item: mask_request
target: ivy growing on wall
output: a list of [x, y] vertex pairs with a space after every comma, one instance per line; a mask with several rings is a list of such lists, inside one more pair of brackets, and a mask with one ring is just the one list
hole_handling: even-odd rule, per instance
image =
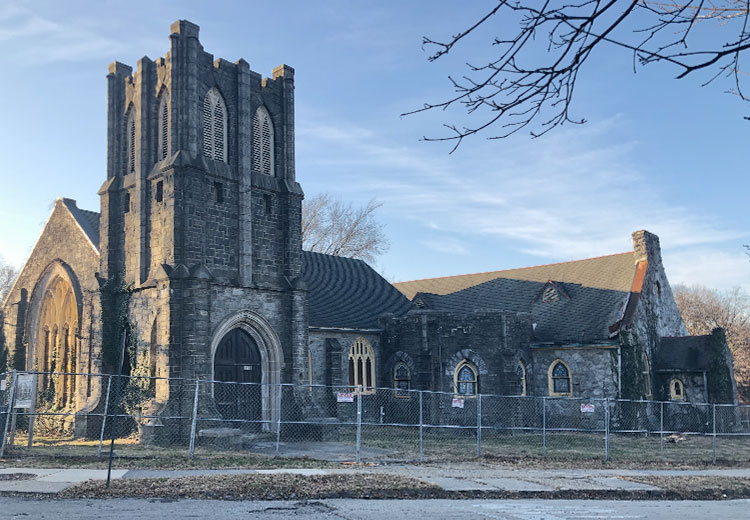
[[120, 361], [122, 338], [122, 334], [125, 334], [126, 344], [130, 360], [134, 359], [133, 355], [135, 350], [136, 339], [132, 325], [129, 319], [129, 309], [130, 299], [133, 291], [132, 284], [126, 284], [118, 273], [108, 279], [100, 281], [101, 320], [102, 324], [102, 343], [101, 348], [103, 364], [106, 370], [110, 370], [115, 374]]

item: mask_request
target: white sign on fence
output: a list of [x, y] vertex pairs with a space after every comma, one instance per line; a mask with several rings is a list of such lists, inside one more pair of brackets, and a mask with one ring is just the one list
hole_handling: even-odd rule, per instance
[[337, 393], [337, 402], [354, 402], [354, 394], [352, 393]]
[[5, 391], [7, 388], [7, 382], [5, 379], [1, 379], [3, 380], [0, 380], [0, 391]]
[[15, 403], [14, 407], [17, 408], [29, 409], [34, 407], [33, 403], [34, 397], [34, 391], [36, 375], [35, 374], [19, 373], [16, 380]]
[[464, 408], [464, 399], [458, 398], [454, 398], [452, 401], [452, 407], [455, 408]]
[[581, 413], [594, 413], [595, 411], [595, 405], [591, 403], [583, 403], [580, 405], [580, 409]]

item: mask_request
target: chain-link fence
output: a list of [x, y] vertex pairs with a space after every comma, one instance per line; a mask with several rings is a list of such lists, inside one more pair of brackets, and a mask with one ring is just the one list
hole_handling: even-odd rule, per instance
[[269, 384], [74, 373], [14, 373], [0, 374], [0, 428], [3, 432], [0, 456], [9, 449], [57, 457], [71, 456], [102, 457], [115, 447], [118, 457], [153, 464], [154, 458], [219, 457], [235, 458], [243, 454], [295, 456], [341, 460], [451, 460], [485, 456], [501, 458], [538, 457], [632, 461], [728, 462], [750, 461], [750, 406], [695, 403], [523, 396], [472, 395], [390, 388], [367, 389], [316, 385]]

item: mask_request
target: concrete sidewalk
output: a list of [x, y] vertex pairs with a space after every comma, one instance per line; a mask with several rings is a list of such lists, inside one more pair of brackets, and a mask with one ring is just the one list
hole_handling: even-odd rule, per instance
[[[271, 474], [290, 473], [304, 475], [320, 475], [369, 473], [392, 474], [415, 478], [432, 483], [447, 491], [478, 491], [482, 492], [505, 491], [583, 491], [606, 490], [639, 491], [659, 490], [658, 487], [628, 481], [620, 477], [652, 475], [657, 476], [664, 475], [750, 477], [750, 469], [708, 470], [617, 470], [490, 468], [468, 464], [448, 466], [385, 465], [377, 466], [362, 466], [338, 469], [204, 470], [112, 470], [112, 479], [164, 478], [209, 475], [244, 474]], [[106, 479], [106, 470], [92, 469], [62, 469], [16, 468], [0, 468], [0, 492], [55, 494], [79, 482]]]

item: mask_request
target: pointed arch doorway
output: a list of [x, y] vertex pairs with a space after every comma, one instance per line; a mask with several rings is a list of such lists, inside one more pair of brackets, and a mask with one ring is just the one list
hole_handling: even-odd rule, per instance
[[[244, 310], [229, 316], [219, 324], [213, 334], [211, 345], [212, 360], [211, 364], [213, 384], [212, 392], [215, 402], [220, 401], [226, 413], [225, 419], [231, 420], [232, 406], [241, 419], [255, 421], [263, 431], [270, 431], [279, 420], [279, 409], [281, 374], [284, 364], [284, 356], [279, 338], [271, 324], [257, 313], [249, 310]], [[235, 403], [239, 401], [239, 405], [230, 405], [231, 395], [221, 395], [221, 387], [228, 388], [233, 387], [243, 394], [234, 396]], [[261, 384], [225, 384], [219, 381], [230, 380], [242, 382], [257, 381]], [[245, 369], [246, 365], [254, 368]], [[250, 401], [253, 405], [248, 407]]]
[[[229, 384], [216, 384], [214, 391], [216, 405], [222, 417], [228, 420], [240, 420], [257, 421], [261, 420], [262, 401], [260, 384], [262, 380], [261, 357], [258, 346], [253, 338], [243, 328], [234, 328], [223, 337], [216, 351], [214, 359], [214, 377], [216, 381]], [[251, 384], [231, 384], [233, 383], [253, 383]]]

